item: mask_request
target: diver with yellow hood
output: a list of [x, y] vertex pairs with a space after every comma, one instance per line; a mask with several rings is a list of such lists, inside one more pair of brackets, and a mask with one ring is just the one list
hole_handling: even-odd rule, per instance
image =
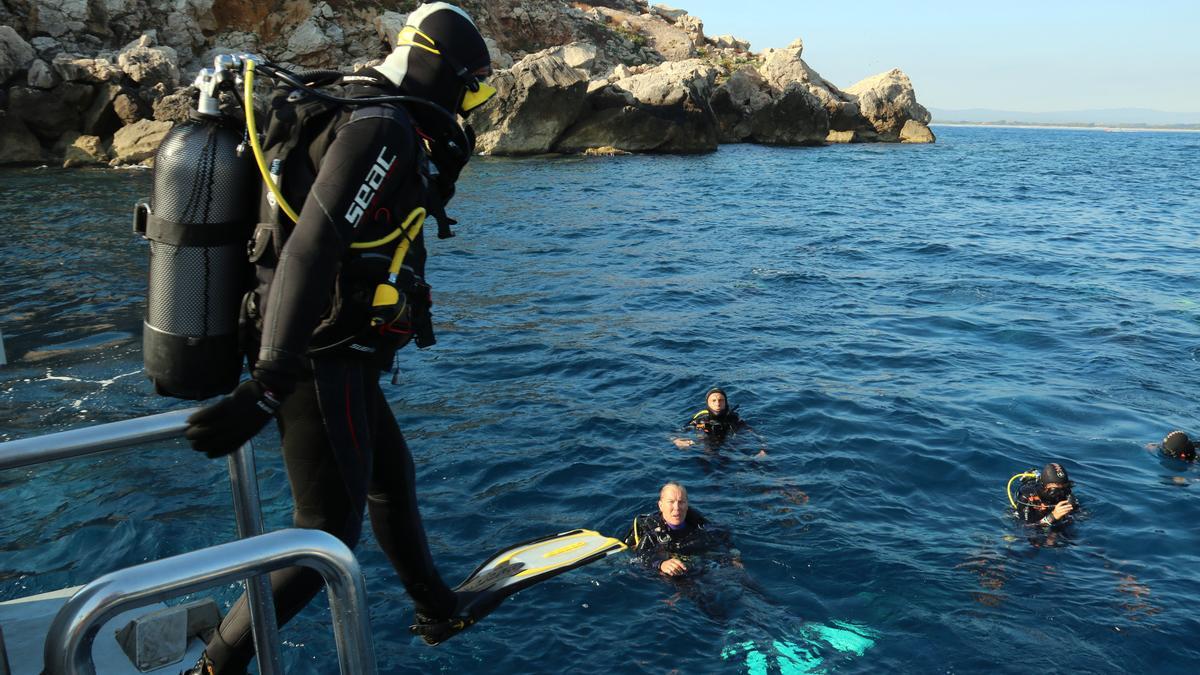
[[[415, 336], [419, 347], [431, 344], [428, 288], [423, 281], [426, 255], [422, 226], [426, 213], [441, 218], [460, 171], [473, 152], [473, 137], [457, 121], [496, 93], [483, 80], [492, 73], [488, 48], [470, 17], [457, 6], [441, 2], [423, 5], [410, 15], [395, 48], [381, 65], [339, 78], [348, 99], [406, 96], [410, 101], [331, 105], [308, 88], [296, 87], [274, 98], [260, 149], [252, 117], [246, 121], [258, 164], [269, 175], [251, 248], [256, 280], [242, 315], [252, 342], [246, 349], [251, 375], [226, 396], [189, 417], [186, 435], [194, 449], [215, 458], [230, 454], [276, 418], [295, 507], [294, 525], [328, 531], [353, 548], [361, 536], [364, 509], [369, 513], [376, 537], [414, 602], [418, 620], [413, 630], [432, 643], [453, 635], [500, 603], [493, 597], [483, 611], [471, 606], [477, 595], [450, 589], [434, 566], [418, 509], [412, 456], [378, 382], [397, 351]], [[234, 605], [208, 644], [206, 654], [189, 674], [244, 672], [254, 654], [245, 596]], [[322, 588], [322, 578], [312, 570], [290, 568], [270, 574], [279, 622], [291, 620]], [[440, 222], [440, 236], [450, 236], [447, 222]]]

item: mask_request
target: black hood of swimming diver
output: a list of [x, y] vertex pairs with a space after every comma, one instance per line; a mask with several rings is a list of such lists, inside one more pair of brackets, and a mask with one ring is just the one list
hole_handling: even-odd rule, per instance
[[[1038, 476], [1038, 495], [1047, 503], [1052, 504], [1067, 498], [1071, 495], [1073, 486], [1065, 469], [1059, 463], [1047, 463]], [[1061, 485], [1061, 487], [1050, 489], [1045, 486], [1052, 483]]]
[[[495, 91], [482, 83], [475, 73], [490, 66], [491, 60], [485, 41], [469, 15], [459, 7], [443, 2], [423, 4], [410, 15], [396, 39], [396, 47], [376, 69], [387, 78], [404, 94], [427, 99], [450, 111], [464, 115], [485, 101]], [[427, 134], [438, 135], [445, 124], [439, 117], [414, 107], [411, 112]]]

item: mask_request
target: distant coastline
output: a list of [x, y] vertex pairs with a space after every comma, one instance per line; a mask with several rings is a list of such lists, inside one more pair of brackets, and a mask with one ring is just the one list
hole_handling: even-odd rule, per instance
[[969, 121], [939, 121], [935, 119], [928, 126], [965, 127], [987, 127], [1008, 128], [1073, 129], [1099, 131], [1124, 132], [1142, 131], [1151, 132], [1185, 132], [1200, 133], [1200, 124], [1190, 125], [1161, 125], [1139, 124], [1122, 124], [1114, 125], [1090, 123], [1047, 123], [1012, 121], [979, 122]]

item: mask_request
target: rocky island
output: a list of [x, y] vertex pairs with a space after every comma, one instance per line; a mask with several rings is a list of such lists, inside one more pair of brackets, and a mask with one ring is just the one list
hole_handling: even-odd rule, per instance
[[[800, 38], [785, 48], [752, 52], [749, 43], [733, 36], [707, 36], [701, 19], [679, 9], [640, 0], [492, 0], [461, 0], [489, 41], [499, 97], [472, 117], [482, 154], [517, 156], [550, 153], [698, 153], [714, 151], [719, 144], [740, 142], [795, 146], [855, 142], [933, 142], [929, 112], [917, 102], [910, 79], [897, 68], [839, 89], [806, 63]], [[416, 2], [276, 0], [251, 4], [235, 0], [0, 0], [0, 163], [52, 163], [72, 166], [148, 163], [163, 135], [190, 111], [195, 74], [221, 52], [252, 52], [300, 69], [360, 67], [384, 56]]]

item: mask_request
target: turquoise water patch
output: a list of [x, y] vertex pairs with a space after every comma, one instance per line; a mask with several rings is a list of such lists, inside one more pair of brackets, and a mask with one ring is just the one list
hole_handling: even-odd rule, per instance
[[875, 644], [878, 633], [868, 627], [851, 622], [835, 620], [832, 626], [814, 623], [805, 625], [799, 632], [800, 642], [783, 639], [772, 639], [761, 644], [754, 640], [744, 640], [721, 649], [721, 659], [728, 661], [743, 655], [747, 675], [765, 675], [770, 672], [778, 672], [784, 675], [802, 675], [829, 671], [823, 652], [833, 652], [860, 657]]

